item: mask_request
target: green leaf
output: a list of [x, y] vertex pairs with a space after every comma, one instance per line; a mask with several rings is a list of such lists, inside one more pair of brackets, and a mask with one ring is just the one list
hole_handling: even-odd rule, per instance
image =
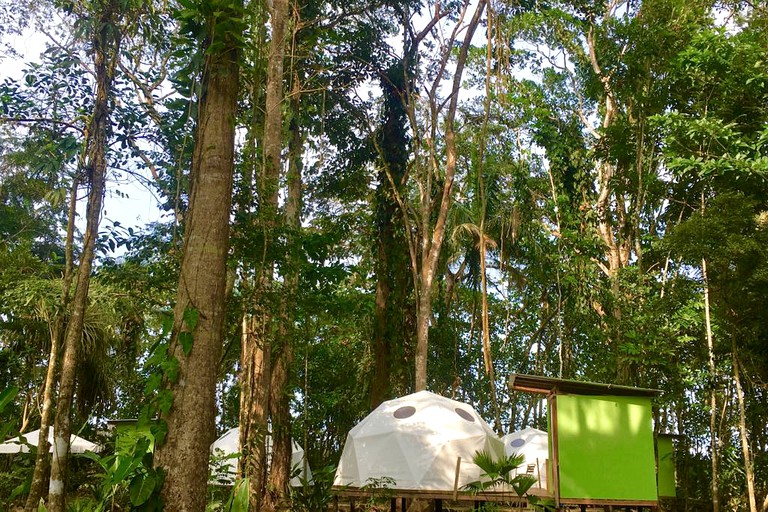
[[183, 318], [184, 322], [190, 331], [194, 331], [198, 323], [199, 319], [199, 310], [192, 308], [186, 308], [184, 312]]
[[15, 399], [18, 394], [19, 390], [18, 386], [11, 386], [0, 392], [0, 412], [1, 414], [5, 407]]
[[184, 331], [179, 334], [179, 343], [181, 344], [184, 355], [188, 356], [191, 351], [194, 339], [193, 334], [187, 331]]
[[155, 488], [157, 481], [157, 479], [153, 471], [148, 473], [136, 475], [131, 481], [129, 488], [129, 496], [133, 506], [139, 506], [145, 503], [151, 496]]
[[125, 480], [130, 473], [134, 470], [136, 466], [132, 458], [122, 457], [118, 459], [117, 466], [111, 476], [113, 484], [119, 484]]
[[249, 505], [249, 482], [248, 477], [237, 481], [233, 489], [227, 504], [227, 510], [230, 512], [247, 512]]
[[157, 402], [158, 410], [163, 414], [167, 414], [170, 410], [172, 406], [173, 402], [173, 394], [168, 390], [163, 390], [158, 393], [157, 398]]
[[509, 482], [518, 496], [521, 497], [533, 486], [537, 479], [529, 475], [518, 475]]
[[83, 453], [82, 452], [81, 457], [89, 459], [95, 462], [101, 466], [106, 472], [109, 466], [111, 465], [116, 456], [114, 455], [106, 457], [102, 457], [95, 453], [87, 451]]

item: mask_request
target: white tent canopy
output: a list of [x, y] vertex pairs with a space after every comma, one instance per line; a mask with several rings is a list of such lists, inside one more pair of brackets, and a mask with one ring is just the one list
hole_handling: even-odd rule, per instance
[[503, 443], [471, 406], [426, 391], [422, 391], [383, 403], [358, 424], [349, 432], [336, 473], [334, 485], [366, 486], [383, 478], [389, 478], [388, 487], [397, 489], [453, 491], [457, 461], [461, 457], [458, 488], [481, 479], [482, 470], [472, 462], [476, 452], [484, 450], [500, 458], [504, 454]]
[[[239, 427], [235, 427], [227, 431], [214, 442], [210, 448], [211, 453], [220, 459], [220, 464], [211, 464], [211, 470], [215, 479], [221, 482], [229, 484], [233, 483], [237, 475], [237, 470], [239, 447]], [[292, 467], [298, 467], [300, 470], [300, 475], [304, 475], [304, 465], [305, 453], [303, 448], [296, 442], [292, 440]], [[266, 439], [267, 449], [267, 459], [269, 462], [271, 451], [271, 436], [267, 435]], [[298, 476], [290, 479], [290, 485], [294, 487], [298, 487], [302, 485], [300, 478]], [[307, 465], [306, 470], [306, 479], [311, 482], [312, 476], [311, 471]]]
[[[525, 457], [524, 462], [517, 468], [517, 472], [520, 474], [530, 473], [537, 481], [533, 486], [538, 487], [546, 488], [547, 471], [546, 466], [549, 455], [548, 442], [548, 433], [538, 429], [528, 427], [524, 429], [508, 434], [502, 437], [504, 443], [505, 451], [508, 456], [516, 453]], [[529, 465], [532, 465], [533, 473], [528, 472]]]
[[[40, 429], [21, 435], [21, 442], [18, 436], [8, 440], [0, 445], [0, 454], [26, 453], [30, 453], [30, 445], [34, 447], [38, 447]], [[87, 451], [96, 452], [99, 450], [100, 446], [73, 434], [70, 436], [70, 453], [83, 453]], [[48, 432], [48, 440], [50, 447], [50, 452], [53, 453], [53, 441], [54, 435], [52, 427]]]

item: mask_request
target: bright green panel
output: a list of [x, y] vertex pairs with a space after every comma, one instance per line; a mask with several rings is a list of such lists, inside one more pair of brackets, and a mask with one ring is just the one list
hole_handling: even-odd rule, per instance
[[671, 437], [663, 436], [659, 436], [657, 440], [658, 472], [658, 490], [659, 496], [668, 497], [676, 497], [676, 486], [674, 456], [673, 442]]
[[657, 500], [653, 430], [650, 398], [646, 397], [558, 395], [556, 399], [560, 478], [560, 497], [565, 498], [581, 498], [615, 500]]

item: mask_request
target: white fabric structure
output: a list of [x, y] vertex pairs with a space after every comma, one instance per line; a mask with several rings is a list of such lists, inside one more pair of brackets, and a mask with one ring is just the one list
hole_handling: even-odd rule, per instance
[[[23, 440], [21, 443], [18, 436], [0, 444], [0, 453], [4, 454], [21, 453], [29, 453], [30, 449], [29, 445], [36, 447], [38, 446], [40, 429], [20, 435]], [[73, 434], [70, 436], [70, 453], [76, 454], [83, 453], [87, 451], [96, 452], [100, 449], [100, 446]], [[54, 436], [52, 427], [48, 432], [48, 440], [50, 447], [50, 453], [53, 453], [53, 442]]]
[[472, 462], [476, 452], [484, 450], [499, 458], [504, 454], [503, 444], [488, 425], [471, 406], [425, 391], [384, 402], [349, 432], [335, 476], [334, 485], [348, 485], [354, 487], [381, 484], [381, 478], [388, 478], [387, 487], [395, 489], [453, 491], [457, 460], [461, 458], [458, 488], [481, 479], [482, 470]]
[[548, 433], [538, 429], [529, 427], [506, 435], [502, 437], [504, 443], [505, 451], [508, 456], [516, 453], [525, 456], [524, 462], [517, 469], [517, 474], [527, 474], [529, 465], [533, 465], [534, 470], [532, 474], [528, 473], [536, 479], [535, 487], [547, 488], [547, 461], [549, 457], [548, 438]]
[[[238, 457], [234, 456], [239, 453], [239, 427], [235, 427], [227, 431], [221, 436], [211, 445], [210, 450], [212, 454], [220, 458], [225, 457], [219, 465], [218, 470], [212, 463], [211, 468], [214, 478], [218, 481], [227, 484], [232, 484], [236, 478], [237, 472]], [[292, 467], [298, 467], [300, 471], [300, 475], [304, 475], [304, 463], [305, 453], [303, 448], [296, 442], [292, 440]], [[271, 451], [271, 436], [267, 435], [266, 439], [267, 459], [269, 462]], [[300, 487], [302, 484], [298, 475], [290, 480], [290, 485], [294, 487]], [[307, 465], [306, 479], [311, 482], [312, 476], [311, 471]]]

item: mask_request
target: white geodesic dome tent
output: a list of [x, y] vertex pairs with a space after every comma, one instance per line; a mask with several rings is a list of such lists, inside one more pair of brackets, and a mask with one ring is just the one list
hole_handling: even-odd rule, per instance
[[[214, 479], [225, 484], [232, 484], [236, 478], [238, 461], [239, 445], [239, 426], [228, 430], [213, 443], [210, 448], [211, 454], [218, 458], [218, 463], [211, 462], [210, 470]], [[307, 464], [305, 475], [304, 469], [305, 451], [297, 442], [292, 441], [292, 467], [299, 467], [300, 475], [304, 475], [309, 482], [312, 478], [312, 474]], [[268, 462], [271, 454], [271, 436], [266, 436], [267, 458]], [[297, 476], [291, 479], [289, 483], [294, 487], [298, 487], [302, 485], [301, 479]]]
[[335, 476], [334, 485], [365, 486], [388, 478], [387, 486], [394, 489], [453, 491], [457, 461], [461, 457], [458, 487], [480, 480], [482, 472], [472, 461], [477, 451], [484, 450], [499, 458], [504, 454], [503, 443], [471, 406], [425, 391], [384, 402], [349, 432]]
[[[21, 453], [30, 453], [30, 446], [35, 448], [38, 446], [40, 430], [38, 429], [8, 440], [0, 445], [0, 453], [4, 454]], [[87, 451], [99, 452], [100, 446], [76, 435], [72, 434], [70, 438], [70, 444], [69, 449], [70, 453], [77, 454], [83, 453]], [[48, 432], [49, 452], [53, 453], [54, 432], [51, 427]]]
[[[516, 453], [525, 457], [524, 461], [516, 470], [518, 474], [529, 474], [537, 480], [533, 487], [547, 488], [547, 461], [549, 457], [548, 438], [547, 432], [534, 428], [529, 427], [509, 434], [502, 437], [504, 444], [505, 452], [508, 456]], [[533, 469], [532, 473], [529, 469]]]

